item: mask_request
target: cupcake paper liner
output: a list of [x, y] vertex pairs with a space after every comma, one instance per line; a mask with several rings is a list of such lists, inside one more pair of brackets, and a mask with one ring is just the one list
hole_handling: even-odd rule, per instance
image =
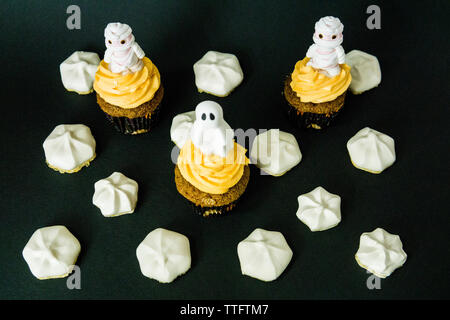
[[105, 113], [106, 117], [113, 125], [116, 129], [118, 131], [125, 134], [132, 134], [132, 135], [144, 133], [150, 131], [157, 123], [159, 116], [161, 105], [158, 106], [151, 115], [151, 118], [143, 117], [132, 118], [122, 117], [115, 117]]
[[194, 212], [195, 213], [201, 216], [206, 217], [223, 215], [223, 214], [227, 213], [236, 207], [236, 203], [238, 202], [238, 199], [229, 204], [222, 206], [203, 207], [201, 206], [196, 205], [188, 200], [187, 201], [190, 205]]
[[323, 129], [329, 126], [343, 108], [336, 112], [332, 112], [328, 114], [318, 114], [314, 113], [306, 112], [301, 113], [294, 107], [287, 103], [287, 111], [288, 117], [296, 126], [300, 128], [317, 129]]

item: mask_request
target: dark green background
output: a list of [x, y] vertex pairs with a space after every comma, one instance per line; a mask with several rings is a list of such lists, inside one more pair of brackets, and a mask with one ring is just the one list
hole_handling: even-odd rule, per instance
[[[0, 298], [105, 299], [111, 298], [176, 299], [410, 299], [449, 298], [449, 135], [448, 26], [449, 2], [373, 1], [177, 1], [0, 1], [1, 114], [0, 207]], [[237, 209], [228, 216], [208, 219], [194, 215], [175, 188], [169, 131], [172, 119], [176, 114], [194, 109], [196, 104], [207, 99], [218, 101], [223, 107], [226, 121], [234, 128], [279, 129], [295, 134], [303, 154], [302, 163], [282, 177], [263, 176], [252, 166], [250, 184]], [[120, 21], [131, 25], [137, 41], [160, 70], [165, 90], [161, 123], [150, 133], [139, 136], [122, 136], [111, 127], [95, 102], [95, 95], [82, 96], [65, 91], [60, 79], [59, 64], [76, 50], [94, 51], [104, 56], [103, 30], [107, 22]], [[323, 132], [303, 132], [292, 127], [283, 113], [282, 82], [310, 45], [315, 21], [326, 15], [338, 16], [344, 24], [344, 50], [359, 49], [378, 56], [383, 78], [379, 87], [357, 96], [349, 94], [343, 110], [334, 126]], [[36, 228], [63, 223], [81, 241], [82, 251], [77, 263], [81, 269], [81, 290], [67, 290], [66, 279], [39, 281], [33, 277], [21, 255], [23, 247]], [[171, 284], [160, 284], [141, 275], [135, 253], [136, 247], [157, 226], [183, 233], [191, 240], [192, 269]], [[278, 280], [266, 283], [241, 275], [236, 246], [257, 227], [281, 231], [294, 252], [293, 260]], [[90, 127], [97, 142], [97, 159], [77, 174], [60, 174], [46, 167], [42, 143], [55, 126], [64, 123], [83, 123]], [[354, 260], [360, 234], [380, 227], [401, 236], [408, 259], [405, 265], [381, 282], [382, 290], [368, 290], [366, 286], [367, 273]], [[229, 52], [238, 56], [245, 75], [244, 82], [227, 98], [217, 98], [196, 91], [192, 66], [208, 49]], [[366, 125], [394, 137], [398, 161], [379, 176], [358, 170], [351, 165], [346, 148], [346, 141]], [[120, 171], [139, 182], [139, 202], [134, 214], [111, 219], [105, 219], [91, 201], [96, 181], [109, 175], [114, 171]], [[342, 197], [342, 222], [330, 231], [313, 233], [296, 218], [297, 197], [320, 185]], [[381, 30], [366, 29], [366, 6], [376, 3], [381, 7]], [[67, 5], [79, 4], [82, 13], [81, 30], [66, 29]]]

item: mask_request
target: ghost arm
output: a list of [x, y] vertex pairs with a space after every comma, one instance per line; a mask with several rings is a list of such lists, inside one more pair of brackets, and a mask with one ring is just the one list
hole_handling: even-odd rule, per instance
[[227, 153], [226, 133], [225, 130], [222, 130], [218, 128], [215, 131], [215, 142], [214, 147], [215, 151], [214, 153], [222, 157], [226, 157]]
[[338, 62], [340, 64], [344, 64], [345, 62], [345, 52], [342, 46], [339, 46], [335, 49], [336, 51]]
[[223, 157], [226, 157], [229, 151], [233, 148], [234, 144], [234, 131], [225, 122], [225, 125], [221, 128], [217, 130], [216, 139], [216, 147], [219, 155]]
[[198, 146], [202, 144], [203, 143], [203, 139], [202, 138], [203, 132], [200, 127], [199, 128], [198, 122], [194, 122], [194, 123], [191, 129], [190, 136], [191, 139], [194, 145]]
[[132, 46], [132, 48], [138, 58], [141, 59], [145, 56], [145, 52], [143, 50], [139, 45], [137, 42], [134, 42]]
[[111, 49], [106, 49], [104, 56], [104, 61], [109, 64], [111, 61], [112, 52]]

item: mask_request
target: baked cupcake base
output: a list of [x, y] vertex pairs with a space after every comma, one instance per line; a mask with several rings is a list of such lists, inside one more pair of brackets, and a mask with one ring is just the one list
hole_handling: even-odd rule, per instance
[[205, 217], [213, 215], [220, 215], [230, 211], [235, 208], [237, 202], [244, 192], [248, 183], [250, 175], [250, 168], [246, 165], [242, 176], [238, 183], [231, 188], [224, 194], [209, 194], [198, 189], [186, 180], [182, 175], [177, 165], [175, 168], [175, 179], [176, 187], [179, 193], [188, 200], [194, 212]]
[[135, 108], [126, 109], [111, 104], [107, 102], [97, 93], [97, 102], [108, 119], [119, 132], [126, 134], [139, 134], [147, 132], [155, 126], [159, 117], [161, 107], [161, 103], [164, 93], [164, 88], [161, 86], [156, 92], [154, 96], [150, 101], [146, 102]]
[[341, 110], [344, 104], [346, 93], [346, 91], [335, 99], [331, 101], [321, 103], [303, 102], [300, 99], [290, 86], [292, 80], [290, 75], [285, 79], [283, 94], [287, 102], [287, 113], [290, 120], [300, 128], [305, 128], [322, 129], [328, 127]]

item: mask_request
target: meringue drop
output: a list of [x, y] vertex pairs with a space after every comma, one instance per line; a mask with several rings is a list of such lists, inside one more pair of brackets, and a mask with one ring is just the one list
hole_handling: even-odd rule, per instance
[[60, 64], [60, 72], [63, 85], [68, 91], [73, 91], [79, 94], [90, 94], [93, 90], [93, 84], [98, 66], [100, 62], [100, 59], [97, 53], [92, 52], [76, 51]]
[[381, 278], [387, 278], [396, 269], [402, 266], [406, 261], [407, 255], [403, 250], [403, 246], [399, 236], [391, 234], [381, 228], [378, 228], [374, 230], [375, 231], [363, 233], [360, 238], [359, 248], [355, 256], [357, 263], [363, 268]]
[[361, 130], [347, 142], [347, 147], [351, 160], [351, 161], [356, 168], [375, 174], [380, 173], [394, 163], [396, 159], [395, 146], [394, 139], [387, 135], [367, 127]]
[[341, 220], [341, 207], [340, 209], [341, 200], [340, 196], [330, 193], [320, 186], [310, 192], [299, 196], [298, 198], [299, 208], [296, 215], [301, 221], [309, 227], [311, 231], [323, 231], [335, 227]]
[[242, 274], [264, 281], [272, 281], [278, 278], [283, 272], [291, 261], [293, 254], [282, 233], [274, 231], [268, 231], [263, 229], [257, 228], [245, 239], [239, 243], [237, 248]]
[[195, 75], [195, 83], [200, 93], [201, 92], [205, 92], [220, 97], [225, 97], [241, 83], [244, 75], [236, 55], [214, 51], [208, 51], [200, 60], [195, 63], [193, 67]]
[[296, 139], [292, 134], [275, 129], [271, 129], [258, 135], [257, 135], [253, 141], [250, 156], [253, 163], [259, 168], [265, 172], [273, 176], [281, 176], [301, 162], [302, 155]]
[[27, 263], [33, 275], [40, 280], [65, 277], [71, 273], [81, 249], [80, 243], [65, 226], [58, 225], [41, 228], [35, 231], [27, 243], [22, 252], [23, 257]]
[[88, 126], [80, 124], [75, 124], [71, 125], [63, 124], [55, 127], [48, 137], [44, 141], [43, 146], [47, 163], [51, 168], [62, 173], [71, 173], [79, 171], [82, 167], [87, 166], [96, 156], [95, 152], [96, 142]]
[[102, 214], [106, 217], [113, 217], [125, 214], [133, 213], [137, 203], [138, 183], [119, 172], [115, 172], [106, 178], [98, 181], [94, 184], [95, 190], [92, 203], [100, 209]]
[[381, 80], [381, 71], [379, 62], [377, 57], [359, 50], [353, 50], [346, 54], [346, 63], [351, 67], [350, 71], [352, 78], [351, 83], [349, 87], [350, 91], [354, 94], [360, 94], [366, 91], [376, 87], [380, 84]]
[[157, 228], [148, 234], [136, 249], [136, 253], [140, 268], [143, 275], [149, 278], [154, 279], [162, 283], [169, 283], [179, 276], [187, 272], [191, 266], [191, 257], [189, 241], [187, 237], [179, 233], [161, 228]]

